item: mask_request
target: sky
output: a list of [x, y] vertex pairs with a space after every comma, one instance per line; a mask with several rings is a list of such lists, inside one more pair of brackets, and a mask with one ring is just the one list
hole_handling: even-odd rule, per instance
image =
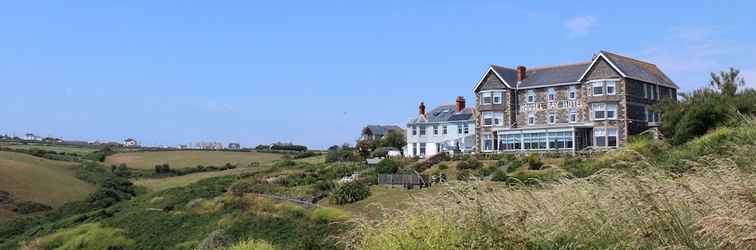
[[458, 94], [474, 101], [472, 88], [490, 64], [533, 67], [587, 61], [601, 49], [655, 63], [685, 91], [708, 85], [709, 73], [736, 66], [751, 87], [756, 86], [756, 14], [756, 1], [639, 1], [613, 3], [609, 1], [397, 1], [322, 1], [3, 1], [0, 10], [0, 134], [21, 135], [28, 132], [40, 135], [85, 140], [118, 141], [132, 137], [147, 145], [174, 145], [200, 141], [238, 142], [247, 147], [279, 141], [292, 142], [318, 148], [353, 142], [366, 124], [404, 124], [416, 114], [419, 101], [430, 107], [452, 103]]

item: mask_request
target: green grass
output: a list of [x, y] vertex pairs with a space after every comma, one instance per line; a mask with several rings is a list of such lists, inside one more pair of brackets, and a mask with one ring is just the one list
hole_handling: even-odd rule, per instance
[[75, 153], [81, 155], [85, 155], [94, 152], [98, 150], [95, 148], [83, 147], [75, 146], [57, 145], [53, 145], [38, 143], [30, 143], [28, 144], [11, 144], [7, 145], [3, 144], [0, 144], [0, 147], [6, 147], [14, 149], [21, 149], [25, 150], [36, 149], [42, 150], [53, 151], [61, 153]]
[[239, 166], [244, 166], [248, 165], [252, 162], [271, 162], [281, 158], [280, 154], [252, 152], [207, 151], [158, 151], [156, 152], [138, 152], [120, 153], [108, 156], [105, 162], [107, 164], [113, 164], [117, 165], [122, 163], [127, 164], [128, 168], [152, 170], [155, 165], [167, 163], [173, 169], [192, 167], [199, 165], [209, 166], [210, 165], [220, 166], [226, 163], [236, 164]]
[[0, 152], [0, 189], [9, 192], [17, 199], [37, 202], [53, 206], [58, 206], [69, 201], [80, 200], [84, 199], [87, 195], [95, 190], [95, 186], [75, 178], [76, 168], [80, 165], [76, 163], [54, 161], [40, 158], [24, 154], [8, 152]]
[[180, 176], [161, 178], [147, 178], [135, 180], [132, 182], [138, 186], [142, 186], [152, 191], [156, 191], [185, 186], [207, 178], [223, 176], [254, 172], [262, 170], [259, 168], [255, 168], [243, 167], [235, 169], [223, 171], [203, 172]]
[[339, 205], [334, 204], [328, 199], [324, 199], [318, 204], [322, 206], [340, 208], [357, 217], [364, 218], [370, 220], [381, 219], [381, 216], [386, 212], [397, 210], [403, 210], [411, 207], [413, 201], [418, 198], [431, 197], [440, 194], [446, 190], [446, 185], [435, 185], [430, 188], [409, 190], [401, 188], [394, 188], [378, 186], [371, 186], [371, 194], [366, 199], [349, 204]]

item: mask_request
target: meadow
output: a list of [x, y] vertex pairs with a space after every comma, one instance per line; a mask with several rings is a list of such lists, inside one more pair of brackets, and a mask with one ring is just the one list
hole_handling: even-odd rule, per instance
[[[77, 163], [63, 162], [44, 159], [25, 154], [0, 151], [0, 190], [9, 192], [15, 200], [32, 201], [56, 207], [66, 202], [85, 199], [87, 195], [95, 190], [95, 186], [76, 178], [76, 168], [80, 165]], [[6, 215], [11, 213], [5, 211]]]
[[155, 165], [162, 164], [169, 164], [172, 169], [177, 169], [191, 167], [195, 167], [199, 165], [210, 166], [210, 165], [219, 166], [229, 163], [240, 166], [244, 165], [248, 165], [253, 162], [270, 162], [282, 158], [281, 154], [249, 152], [215, 151], [193, 151], [188, 150], [184, 151], [153, 151], [137, 152], [119, 153], [106, 157], [105, 164], [113, 165], [126, 164], [129, 168], [151, 170]]
[[74, 146], [62, 145], [55, 145], [39, 143], [28, 143], [24, 144], [16, 143], [1, 143], [0, 147], [5, 147], [13, 149], [32, 150], [32, 149], [39, 150], [54, 151], [60, 153], [86, 155], [97, 151], [97, 148], [85, 147]]

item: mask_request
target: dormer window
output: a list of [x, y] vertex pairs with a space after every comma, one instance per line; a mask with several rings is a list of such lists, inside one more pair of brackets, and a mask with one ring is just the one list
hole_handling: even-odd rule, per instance
[[532, 90], [528, 90], [527, 93], [527, 101], [528, 103], [532, 103], [535, 102], [535, 92]]
[[554, 88], [548, 88], [548, 99], [549, 101], [553, 101], [556, 100], [556, 92]]

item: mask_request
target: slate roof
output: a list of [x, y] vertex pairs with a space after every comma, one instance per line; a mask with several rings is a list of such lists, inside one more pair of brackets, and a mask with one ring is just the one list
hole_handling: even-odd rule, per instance
[[627, 77], [647, 82], [655, 83], [661, 85], [674, 88], [680, 88], [670, 79], [655, 65], [650, 63], [627, 57], [605, 51], [600, 51], [605, 55], [624, 73], [625, 73]]
[[[531, 68], [526, 70], [526, 78], [521, 82], [517, 84], [517, 71], [514, 69], [497, 65], [491, 65], [491, 68], [505, 81], [512, 87], [522, 88], [539, 87], [562, 83], [577, 82], [579, 79], [591, 65], [592, 61], [546, 67]], [[680, 88], [654, 64], [623, 56], [602, 50], [600, 53], [604, 55], [628, 77], [638, 80], [658, 84], [664, 86], [675, 88]]]
[[393, 130], [397, 130], [401, 132], [405, 131], [401, 128], [401, 127], [393, 125], [367, 125], [369, 126], [365, 127], [371, 131], [373, 135], [382, 136], [389, 132], [387, 131]]
[[432, 109], [430, 112], [427, 112], [425, 117], [419, 116], [416, 118], [411, 120], [410, 123], [435, 123], [453, 121], [471, 120], [474, 112], [474, 108], [469, 107], [462, 110], [462, 112], [456, 112], [456, 105], [442, 105]]

